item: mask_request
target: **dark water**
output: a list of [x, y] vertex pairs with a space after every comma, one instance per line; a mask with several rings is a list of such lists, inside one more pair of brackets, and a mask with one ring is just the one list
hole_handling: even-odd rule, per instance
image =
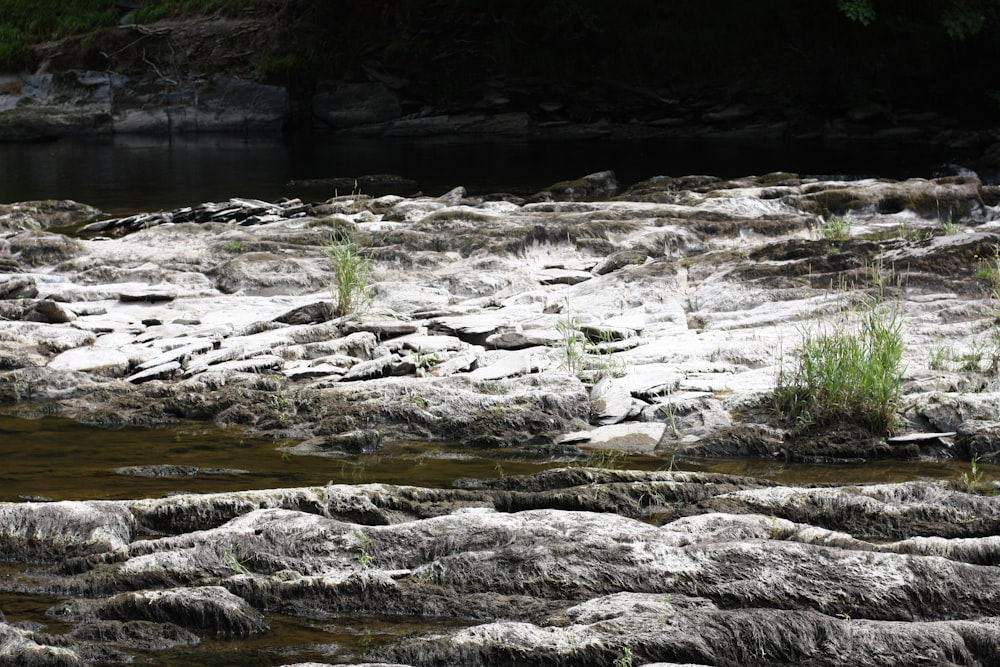
[[727, 177], [761, 174], [779, 170], [822, 175], [874, 175], [893, 178], [928, 176], [943, 163], [963, 162], [964, 156], [949, 150], [918, 145], [795, 141], [604, 141], [427, 141], [350, 138], [285, 141], [280, 138], [249, 138], [238, 135], [213, 135], [192, 137], [124, 136], [102, 139], [63, 140], [47, 143], [0, 143], [0, 203], [38, 199], [74, 199], [114, 214], [167, 209], [237, 196], [273, 200], [289, 195], [317, 202], [335, 194], [326, 190], [289, 187], [291, 180], [394, 174], [415, 180], [423, 193], [435, 196], [459, 185], [473, 193], [506, 192], [533, 193], [552, 183], [602, 170], [613, 169], [625, 186], [656, 175], [708, 174]]

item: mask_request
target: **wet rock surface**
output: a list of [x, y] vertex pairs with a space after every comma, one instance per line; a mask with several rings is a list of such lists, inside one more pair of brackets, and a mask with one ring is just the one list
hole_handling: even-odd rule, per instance
[[[14, 204], [0, 213], [0, 404], [20, 415], [57, 414], [108, 426], [200, 419], [287, 441], [286, 456], [350, 456], [409, 439], [455, 441], [521, 456], [583, 459], [594, 449], [670, 457], [733, 456], [819, 463], [884, 459], [997, 457], [996, 302], [989, 270], [1000, 242], [994, 198], [971, 176], [905, 181], [823, 181], [782, 174], [725, 181], [709, 177], [657, 178], [622, 189], [611, 173], [557, 184], [529, 199], [469, 197], [460, 189], [436, 198], [341, 196], [322, 203], [233, 201], [155, 215], [99, 220], [73, 239], [51, 229], [99, 217], [80, 205]], [[137, 651], [169, 651], [210, 639], [267, 636], [270, 613], [320, 620], [344, 614], [444, 619], [451, 625], [373, 643], [353, 658], [392, 664], [690, 664], [714, 665], [995, 664], [1000, 653], [1000, 506], [990, 479], [801, 487], [719, 474], [568, 467], [532, 476], [461, 480], [448, 490], [378, 484], [335, 485], [117, 501], [0, 503], [0, 558], [11, 563], [0, 589], [58, 599], [48, 614], [69, 633], [0, 622], [0, 663], [73, 665], [124, 661]], [[776, 376], [809, 326], [843, 326], [842, 314], [876, 297], [896, 305], [902, 322], [905, 367], [893, 438], [850, 424], [814, 430], [778, 419], [771, 405]], [[335, 315], [328, 244], [354, 239], [375, 273], [363, 312]], [[121, 474], [155, 476], [240, 475], [236, 462], [226, 470], [164, 465], [120, 470]]]
[[[1000, 641], [1000, 574], [996, 533], [1000, 507], [996, 497], [966, 494], [941, 482], [864, 487], [789, 487], [718, 474], [566, 468], [536, 476], [465, 482], [462, 488], [439, 490], [378, 484], [345, 485], [109, 502], [115, 512], [130, 515], [137, 529], [128, 543], [68, 559], [40, 549], [8, 555], [15, 559], [48, 562], [3, 580], [3, 588], [67, 598], [49, 613], [74, 629], [65, 637], [5, 625], [5, 659], [33, 645], [84, 664], [99, 651], [162, 650], [196, 643], [198, 637], [246, 637], [269, 631], [262, 611], [323, 620], [346, 614], [452, 619], [460, 625], [449, 631], [416, 633], [370, 647], [362, 659], [397, 664], [605, 664], [627, 654], [641, 663], [865, 665], [863, 656], [878, 655], [880, 664], [993, 664]], [[43, 538], [69, 547], [89, 544], [76, 525], [89, 525], [83, 515], [68, 515], [64, 535]], [[47, 508], [43, 503], [4, 504], [3, 510], [25, 524]], [[858, 497], [871, 502], [868, 523], [858, 520]], [[908, 531], [908, 516], [917, 506], [925, 520]], [[802, 506], [816, 506], [811, 522], [803, 522]]]

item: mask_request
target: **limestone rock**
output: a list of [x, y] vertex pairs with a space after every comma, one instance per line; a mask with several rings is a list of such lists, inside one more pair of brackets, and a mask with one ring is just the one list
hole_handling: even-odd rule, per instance
[[576, 443], [581, 449], [622, 451], [631, 454], [651, 454], [656, 450], [666, 431], [667, 427], [665, 423], [649, 422], [651, 423], [621, 423], [598, 427], [586, 433], [586, 440]]

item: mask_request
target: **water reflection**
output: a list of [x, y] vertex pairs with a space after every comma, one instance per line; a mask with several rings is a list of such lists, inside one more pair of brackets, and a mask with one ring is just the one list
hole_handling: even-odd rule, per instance
[[[506, 450], [468, 449], [456, 443], [420, 442], [389, 444], [372, 455], [347, 457], [290, 455], [281, 450], [282, 443], [248, 437], [236, 428], [222, 429], [209, 424], [190, 423], [161, 428], [106, 429], [57, 418], [30, 419], [0, 415], [0, 452], [5, 463], [0, 474], [0, 502], [39, 498], [62, 500], [142, 498], [181, 492], [217, 492], [341, 483], [345, 484], [382, 483], [447, 488], [460, 478], [487, 478], [527, 474], [581, 462], [548, 458], [528, 459]], [[969, 462], [875, 461], [863, 464], [839, 465], [789, 464], [761, 459], [712, 459], [672, 461], [664, 458], [634, 456], [616, 461], [616, 467], [649, 470], [681, 469], [758, 477], [791, 484], [833, 484], [894, 482], [918, 479], [957, 480], [969, 469]], [[140, 476], [120, 474], [121, 467], [172, 466], [180, 476]], [[1000, 466], [980, 466], [986, 480], [1000, 479]], [[185, 468], [199, 473], [183, 475]]]
[[946, 148], [914, 145], [799, 141], [646, 140], [640, 141], [488, 141], [477, 138], [444, 141], [331, 137], [290, 140], [272, 136], [214, 135], [173, 136], [121, 135], [95, 139], [67, 139], [44, 143], [0, 143], [0, 203], [38, 199], [75, 199], [114, 214], [166, 209], [237, 196], [274, 200], [287, 195], [321, 201], [335, 194], [322, 189], [296, 189], [287, 185], [291, 180], [343, 177], [388, 173], [414, 179], [425, 194], [437, 195], [461, 184], [476, 193], [506, 191], [528, 194], [557, 181], [607, 169], [615, 170], [624, 185], [657, 175], [709, 174], [729, 177], [783, 170], [807, 174], [875, 175], [894, 178], [929, 175], [938, 164], [962, 161], [963, 157]]

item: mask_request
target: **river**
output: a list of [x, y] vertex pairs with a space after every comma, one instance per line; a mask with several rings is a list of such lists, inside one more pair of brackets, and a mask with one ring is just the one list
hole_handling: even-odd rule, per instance
[[457, 186], [465, 186], [470, 193], [511, 192], [529, 194], [555, 182], [603, 170], [614, 170], [623, 186], [657, 175], [709, 174], [727, 178], [782, 170], [809, 174], [903, 178], [929, 175], [944, 164], [964, 161], [964, 155], [942, 147], [864, 142], [657, 140], [629, 141], [430, 141], [326, 137], [288, 141], [273, 137], [245, 137], [237, 134], [186, 137], [132, 136], [33, 143], [0, 143], [0, 203], [40, 199], [73, 199], [115, 214], [168, 209], [238, 196], [270, 200], [290, 196], [319, 201], [335, 194], [326, 190], [289, 187], [291, 180], [350, 177], [374, 174], [393, 174], [415, 180], [423, 193], [436, 196]]

